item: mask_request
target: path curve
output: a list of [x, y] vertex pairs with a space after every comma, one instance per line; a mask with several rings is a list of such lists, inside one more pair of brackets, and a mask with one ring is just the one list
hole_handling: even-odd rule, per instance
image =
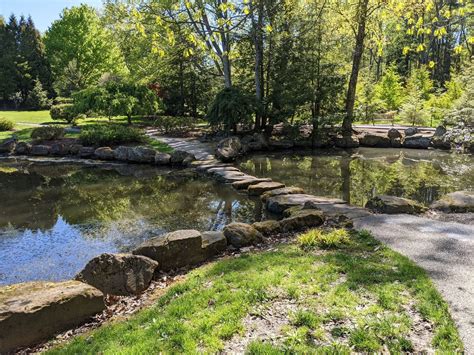
[[[351, 207], [354, 211], [352, 217], [354, 221], [354, 228], [370, 230], [376, 238], [398, 252], [408, 257], [424, 269], [435, 283], [436, 287], [450, 306], [451, 313], [457, 325], [465, 347], [466, 354], [474, 354], [474, 225], [470, 225], [453, 222], [440, 221], [420, 216], [406, 215], [375, 215], [364, 213], [358, 213], [363, 208]], [[153, 137], [166, 143], [175, 149], [185, 150], [192, 153], [200, 160], [213, 159], [212, 147], [195, 139], [175, 138], [157, 136]], [[337, 206], [332, 205], [325, 207], [332, 210]]]
[[150, 137], [158, 140], [169, 145], [171, 147], [176, 150], [182, 150], [194, 154], [197, 160], [211, 160], [215, 158], [213, 151], [213, 147], [209, 144], [203, 143], [194, 138], [179, 138], [163, 136], [158, 136], [154, 135], [153, 131], [148, 131], [147, 133]]
[[452, 315], [458, 328], [465, 347], [466, 354], [474, 354], [474, 226], [453, 222], [436, 221], [430, 218], [408, 215], [372, 215], [353, 220], [355, 228], [370, 230], [375, 237], [386, 244], [391, 248], [413, 260], [426, 271], [434, 282], [438, 290], [449, 304]]

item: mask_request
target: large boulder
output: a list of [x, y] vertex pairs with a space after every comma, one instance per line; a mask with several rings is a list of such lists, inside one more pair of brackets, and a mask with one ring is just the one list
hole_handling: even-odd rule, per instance
[[267, 191], [283, 188], [286, 186], [282, 183], [270, 181], [272, 182], [262, 182], [252, 185], [248, 186], [248, 191], [249, 195], [256, 196], [258, 196], [262, 194]]
[[106, 253], [98, 256], [89, 261], [83, 270], [76, 276], [76, 280], [84, 282], [98, 289], [107, 294], [123, 296], [140, 294], [148, 288], [153, 277], [155, 269], [158, 267], [158, 262], [144, 256], [128, 254], [110, 254]]
[[234, 222], [226, 226], [223, 231], [228, 243], [229, 244], [237, 248], [254, 245], [262, 241], [263, 236], [259, 231], [249, 224]]
[[73, 144], [69, 146], [69, 154], [74, 155], [78, 155], [83, 146], [80, 144]]
[[426, 211], [426, 207], [425, 207], [417, 202], [410, 199], [400, 197], [385, 195], [379, 195], [372, 198], [366, 203], [365, 207], [375, 212], [386, 214], [415, 214], [422, 213]]
[[316, 208], [320, 204], [346, 204], [343, 200], [315, 196], [311, 195], [303, 194], [291, 194], [289, 195], [280, 195], [271, 197], [267, 199], [266, 204], [266, 209], [271, 212], [277, 214], [282, 214], [286, 209], [297, 206], [303, 206], [310, 203], [312, 208]]
[[388, 130], [387, 135], [387, 136], [390, 140], [402, 138], [402, 135], [399, 130], [395, 129], [396, 128], [392, 128]]
[[451, 149], [451, 144], [449, 140], [447, 140], [445, 136], [436, 136], [436, 135], [431, 138], [431, 146], [436, 149], [449, 150]]
[[419, 132], [418, 128], [414, 127], [410, 127], [406, 129], [405, 130], [404, 132], [406, 137], [412, 136], [418, 133]]
[[320, 226], [324, 223], [325, 219], [323, 212], [318, 210], [310, 209], [305, 209], [296, 211], [288, 217], [281, 220], [280, 225], [284, 232], [291, 232], [303, 230]]
[[270, 182], [273, 180], [269, 178], [262, 178], [250, 177], [244, 180], [240, 180], [233, 183], [232, 184], [232, 188], [233, 186], [236, 190], [240, 190], [247, 189], [250, 185], [254, 185], [257, 184], [261, 182]]
[[95, 149], [93, 148], [95, 147], [82, 147], [81, 149], [80, 147], [79, 154], [78, 152], [79, 157], [84, 158], [90, 158], [94, 156]]
[[0, 153], [8, 153], [8, 154], [12, 153], [15, 149], [17, 142], [18, 141], [14, 138], [9, 138], [0, 143]]
[[138, 146], [131, 148], [128, 152], [127, 160], [130, 162], [141, 163], [153, 163], [155, 162], [155, 158], [156, 152], [154, 149], [142, 146]]
[[123, 161], [127, 161], [128, 159], [129, 152], [131, 149], [130, 147], [124, 146], [118, 146], [114, 151], [114, 159], [116, 160]]
[[361, 146], [376, 147], [390, 147], [391, 145], [391, 140], [389, 137], [382, 135], [378, 134], [366, 133], [359, 138], [359, 142]]
[[98, 147], [94, 152], [95, 157], [96, 157], [101, 160], [114, 160], [114, 151], [112, 148], [108, 147]]
[[275, 234], [277, 234], [281, 232], [281, 226], [279, 221], [273, 220], [264, 220], [266, 221], [257, 222], [253, 223], [252, 226], [263, 235], [266, 236], [271, 236]]
[[160, 266], [160, 270], [168, 271], [174, 269], [198, 263], [204, 260], [202, 249], [202, 237], [200, 232], [195, 230], [177, 230], [146, 241], [133, 251], [133, 254], [146, 256], [158, 262]]
[[30, 154], [32, 155], [39, 156], [45, 156], [49, 155], [50, 151], [50, 146], [44, 145], [33, 145], [31, 148]]
[[219, 254], [223, 253], [227, 248], [227, 240], [223, 233], [219, 231], [209, 231], [202, 233], [202, 246], [201, 244], [203, 254], [206, 259]]
[[336, 147], [347, 149], [360, 147], [359, 146], [359, 141], [358, 137], [354, 136], [344, 136], [340, 135], [335, 138], [335, 142], [334, 142]]
[[15, 150], [15, 154], [20, 155], [26, 155], [30, 153], [31, 148], [31, 144], [26, 142], [18, 142], [16, 145]]
[[441, 137], [447, 133], [447, 129], [443, 126], [441, 125], [437, 127], [434, 134], [434, 137]]
[[104, 310], [105, 306], [102, 293], [94, 287], [78, 281], [68, 281], [64, 282], [33, 282], [10, 285], [0, 288], [0, 354], [12, 352], [17, 348], [32, 345], [49, 338], [60, 332], [84, 323], [96, 314]]
[[166, 153], [161, 153], [157, 152], [155, 156], [155, 164], [158, 165], [169, 165], [171, 161], [171, 155]]
[[404, 141], [403, 142], [403, 146], [407, 148], [420, 149], [426, 149], [430, 147], [431, 143], [431, 137], [422, 135], [421, 134], [418, 134], [414, 135], [405, 137]]
[[450, 212], [459, 213], [474, 212], [474, 191], [455, 191], [457, 192], [450, 193], [444, 196], [439, 200], [434, 202], [430, 207], [434, 209], [443, 211], [444, 212]]
[[242, 143], [238, 137], [231, 137], [223, 139], [219, 142], [216, 148], [216, 157], [220, 160], [226, 162], [234, 161], [242, 152]]
[[289, 186], [291, 187], [285, 187], [267, 191], [262, 194], [261, 197], [262, 201], [264, 202], [270, 198], [276, 196], [280, 195], [299, 194], [304, 194], [304, 190], [301, 188], [293, 186]]
[[176, 165], [185, 165], [189, 164], [193, 161], [197, 159], [195, 157], [193, 154], [186, 151], [180, 150], [175, 150], [171, 153], [170, 162], [171, 164]]
[[51, 147], [50, 154], [56, 156], [64, 156], [69, 154], [69, 147], [63, 143], [58, 142], [51, 145]]

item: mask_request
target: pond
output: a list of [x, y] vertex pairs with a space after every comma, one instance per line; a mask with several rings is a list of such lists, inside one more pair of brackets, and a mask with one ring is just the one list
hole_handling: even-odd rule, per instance
[[219, 230], [231, 221], [250, 222], [260, 218], [261, 206], [259, 202], [237, 193], [227, 186], [181, 171], [164, 170], [148, 166], [112, 164], [100, 167], [90, 167], [74, 164], [41, 164], [29, 162], [0, 160], [0, 285], [33, 280], [63, 280], [73, 277], [91, 258], [104, 252], [122, 252], [129, 251], [146, 239], [177, 229]]
[[285, 152], [266, 154], [259, 154], [244, 158], [239, 164], [242, 171], [260, 177], [270, 177], [275, 181], [279, 181], [289, 186], [297, 186], [305, 189], [307, 193], [322, 196], [341, 198], [353, 204], [363, 206], [367, 200], [377, 194], [386, 194], [410, 198], [427, 205], [447, 193], [457, 190], [474, 190], [474, 157], [470, 155], [457, 154], [431, 150], [386, 149], [368, 148], [359, 148], [352, 153], [329, 151], [320, 151], [316, 153], [300, 152]]

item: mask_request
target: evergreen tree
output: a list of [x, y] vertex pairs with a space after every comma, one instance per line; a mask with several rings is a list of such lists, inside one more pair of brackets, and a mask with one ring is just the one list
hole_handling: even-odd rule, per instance
[[51, 100], [48, 99], [48, 95], [46, 90], [44, 90], [42, 84], [37, 78], [34, 82], [33, 89], [29, 92], [26, 101], [26, 106], [28, 109], [37, 110], [48, 109], [51, 105]]
[[16, 17], [12, 15], [10, 18], [8, 23], [6, 23], [3, 17], [0, 17], [0, 104], [7, 105], [10, 99], [15, 93], [17, 89], [16, 64], [15, 66], [16, 56], [16, 41], [15, 36], [17, 28], [17, 22]]

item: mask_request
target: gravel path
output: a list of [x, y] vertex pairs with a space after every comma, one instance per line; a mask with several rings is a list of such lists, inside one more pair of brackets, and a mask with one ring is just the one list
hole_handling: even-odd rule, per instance
[[151, 137], [167, 144], [176, 150], [182, 150], [186, 151], [195, 155], [196, 159], [201, 160], [207, 160], [214, 159], [213, 150], [212, 146], [208, 144], [203, 143], [194, 138], [178, 138], [162, 136], [157, 136], [153, 135], [153, 131], [150, 130], [146, 133]]
[[429, 218], [406, 215], [373, 215], [354, 220], [355, 227], [370, 230], [376, 238], [385, 243], [393, 249], [410, 258], [427, 271], [439, 291], [450, 305], [451, 313], [456, 323], [465, 346], [466, 354], [474, 354], [474, 226], [453, 222], [435, 221]]

